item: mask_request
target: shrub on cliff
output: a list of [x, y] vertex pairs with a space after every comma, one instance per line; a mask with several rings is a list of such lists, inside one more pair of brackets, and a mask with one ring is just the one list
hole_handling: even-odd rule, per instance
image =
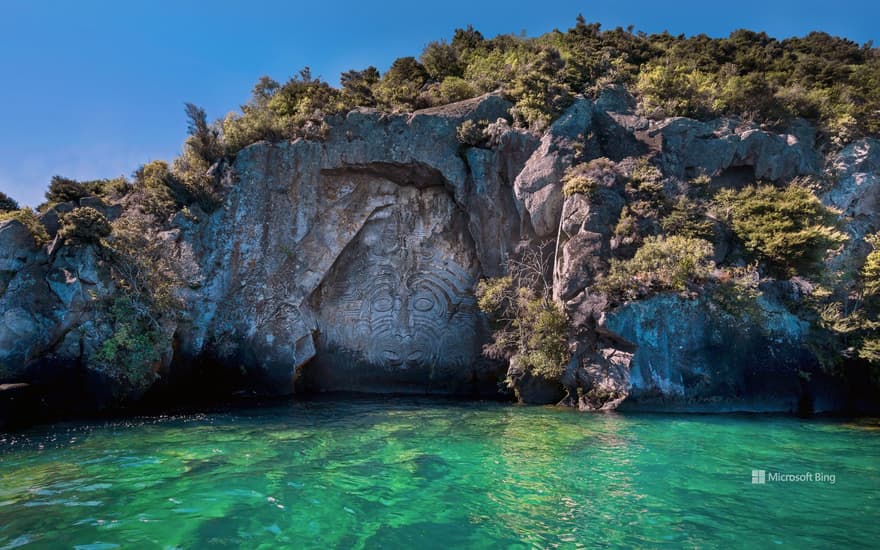
[[880, 286], [880, 233], [865, 236], [865, 241], [872, 249], [855, 278], [850, 278], [851, 273], [840, 273], [832, 275], [844, 275], [843, 285], [835, 289], [817, 286], [805, 301], [805, 313], [811, 316], [814, 323], [809, 344], [825, 368], [830, 371], [834, 371], [855, 359], [861, 359], [871, 366], [875, 383], [880, 384]]
[[661, 227], [666, 235], [676, 235], [707, 240], [711, 240], [715, 235], [713, 224], [706, 217], [697, 204], [681, 194], [669, 213], [661, 221]]
[[58, 175], [52, 177], [48, 190], [45, 194], [46, 201], [50, 204], [69, 202], [76, 202], [80, 199], [92, 195], [92, 190], [78, 181]]
[[475, 147], [484, 144], [487, 140], [486, 129], [488, 126], [488, 121], [484, 120], [479, 121], [465, 120], [457, 127], [456, 134], [458, 141], [463, 145]]
[[445, 105], [474, 97], [479, 94], [472, 84], [465, 79], [453, 76], [450, 76], [438, 83], [431, 84], [426, 91], [427, 98], [432, 105]]
[[166, 346], [161, 333], [142, 312], [137, 303], [127, 296], [123, 295], [114, 299], [108, 306], [107, 316], [112, 326], [112, 333], [89, 359], [89, 368], [102, 373], [120, 385], [123, 390], [122, 394], [139, 394], [147, 389], [156, 377], [155, 372], [160, 356], [158, 351]]
[[508, 275], [504, 277], [487, 279], [480, 282], [477, 289], [478, 306], [489, 317], [493, 331], [493, 342], [483, 350], [488, 356], [498, 359], [509, 359], [514, 356], [531, 374], [557, 381], [562, 374], [568, 359], [567, 339], [569, 323], [562, 309], [552, 299], [552, 286], [547, 276], [548, 258], [539, 248], [528, 252], [519, 260], [511, 260], [508, 265]]
[[620, 261], [612, 258], [609, 273], [598, 282], [597, 288], [616, 299], [633, 300], [648, 295], [652, 292], [666, 290], [685, 291], [690, 286], [710, 276], [715, 268], [712, 258], [713, 249], [711, 243], [701, 239], [680, 236], [658, 237], [647, 237], [643, 244], [637, 251], [632, 259]]
[[583, 194], [590, 195], [600, 187], [610, 187], [615, 184], [618, 176], [616, 165], [604, 156], [584, 163], [577, 164], [567, 168], [562, 179], [563, 189], [563, 196], [568, 197], [575, 194]]
[[83, 181], [76, 180], [57, 175], [52, 177], [49, 188], [45, 195], [48, 205], [66, 202], [76, 202], [85, 197], [93, 196], [105, 198], [118, 198], [130, 190], [129, 182], [123, 177]]
[[374, 89], [374, 93], [380, 104], [387, 109], [394, 111], [409, 111], [425, 106], [420, 99], [422, 88], [428, 81], [428, 74], [424, 67], [413, 57], [403, 57], [395, 60], [389, 69], [382, 77]]
[[459, 51], [452, 45], [442, 40], [428, 43], [420, 56], [420, 61], [430, 78], [435, 81], [440, 82], [449, 77], [461, 77], [464, 69], [459, 59]]
[[346, 105], [352, 108], [357, 107], [376, 107], [376, 101], [373, 90], [380, 79], [380, 73], [375, 67], [370, 66], [361, 71], [351, 70], [342, 73], [340, 79], [343, 95], [343, 100]]
[[880, 379], [880, 332], [880, 233], [866, 237], [866, 241], [870, 244], [873, 250], [867, 257], [861, 273], [862, 287], [865, 313], [864, 320], [861, 324], [861, 339], [858, 352], [859, 357], [873, 364]]
[[280, 84], [267, 76], [262, 76], [254, 86], [249, 101], [240, 107], [243, 114], [229, 113], [222, 122], [222, 140], [224, 148], [224, 154], [232, 156], [248, 145], [262, 140], [277, 141], [283, 139], [284, 135], [281, 125], [281, 121], [269, 107], [269, 103], [280, 88]]
[[356, 105], [359, 98], [372, 97], [372, 77], [378, 78], [378, 73], [373, 67], [361, 73], [351, 72], [344, 74], [345, 89], [341, 91], [318, 78], [312, 77], [310, 69], [306, 67], [282, 85], [268, 77], [261, 77], [253, 89], [251, 98], [247, 104], [241, 106], [242, 114], [230, 113], [216, 125], [222, 129], [223, 154], [232, 156], [248, 145], [263, 140], [275, 142], [287, 139], [323, 139], [326, 132], [324, 117], [336, 114]]
[[83, 244], [94, 244], [99, 242], [110, 234], [111, 228], [107, 218], [99, 211], [90, 207], [79, 207], [63, 216], [61, 226], [58, 233], [67, 245]]
[[542, 131], [572, 102], [572, 94], [562, 75], [565, 63], [558, 49], [551, 46], [543, 46], [529, 56], [523, 68], [517, 72], [514, 80], [509, 88], [509, 93], [516, 102], [512, 110], [514, 120], [531, 129]]
[[120, 289], [127, 294], [138, 308], [139, 314], [149, 318], [153, 325], [158, 327], [163, 316], [174, 316], [180, 305], [179, 290], [183, 285], [186, 273], [194, 270], [193, 266], [188, 265], [173, 249], [173, 245], [158, 236], [159, 230], [149, 216], [139, 213], [130, 213], [112, 222], [112, 234], [108, 242], [112, 256], [111, 273]]
[[319, 78], [313, 78], [309, 67], [305, 67], [299, 73], [277, 89], [266, 105], [279, 120], [282, 132], [286, 138], [291, 139], [302, 137], [300, 133], [306, 123], [311, 121], [320, 123], [325, 116], [335, 114], [344, 110], [341, 92]]
[[650, 114], [657, 117], [670, 116], [682, 116], [701, 118], [714, 115], [713, 103], [718, 94], [714, 80], [708, 75], [692, 66], [679, 63], [669, 59], [660, 59], [644, 68], [639, 77], [637, 87], [640, 93], [644, 109]]
[[220, 141], [220, 135], [221, 129], [217, 126], [208, 123], [206, 111], [192, 103], [185, 103], [185, 112], [187, 119], [187, 128], [189, 137], [184, 146], [190, 150], [193, 154], [203, 160], [209, 165], [220, 159], [223, 155], [223, 150]]
[[0, 213], [3, 213], [18, 210], [19, 206], [17, 202], [1, 191], [0, 192]]
[[139, 198], [142, 211], [164, 221], [176, 209], [178, 185], [166, 162], [156, 160], [141, 166], [134, 172], [135, 188], [140, 194]]
[[743, 243], [746, 249], [767, 265], [772, 271], [783, 275], [806, 274], [816, 271], [830, 249], [835, 248], [845, 241], [846, 237], [835, 228], [836, 214], [829, 210], [806, 188], [794, 185], [779, 189], [769, 185], [747, 187], [739, 192], [728, 189], [720, 191], [714, 199], [715, 209], [720, 218], [730, 223], [736, 235]]
[[221, 198], [215, 186], [215, 179], [207, 173], [212, 165], [223, 156], [223, 147], [220, 141], [220, 124], [208, 125], [205, 110], [187, 102], [185, 109], [188, 120], [188, 130], [189, 136], [185, 142], [183, 152], [173, 163], [173, 172], [176, 179], [181, 184], [187, 195], [187, 202], [195, 200], [205, 212], [211, 212], [220, 204]]

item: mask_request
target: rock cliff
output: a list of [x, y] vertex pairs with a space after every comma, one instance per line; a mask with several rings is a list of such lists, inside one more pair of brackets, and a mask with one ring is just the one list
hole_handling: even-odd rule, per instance
[[[625, 92], [611, 89], [594, 102], [581, 97], [541, 136], [510, 126], [510, 103], [493, 94], [440, 108], [395, 115], [360, 109], [334, 121], [325, 140], [254, 144], [212, 169], [222, 191], [222, 205], [210, 214], [193, 207], [154, 228], [166, 254], [185, 266], [179, 314], [162, 325], [161, 349], [144, 386], [123, 395], [117, 374], [94, 368], [90, 359], [113, 332], [100, 301], [119, 293], [111, 260], [98, 244], [65, 245], [57, 236], [59, 215], [81, 205], [59, 204], [41, 216], [54, 241], [39, 247], [23, 223], [10, 221], [0, 224], [0, 383], [26, 383], [43, 391], [67, 408], [109, 406], [178, 385], [192, 391], [222, 379], [239, 388], [279, 394], [313, 391], [404, 392], [494, 397], [509, 365], [481, 354], [491, 334], [473, 294], [479, 279], [504, 275], [508, 259], [539, 242], [556, 241], [551, 280], [555, 297], [572, 320], [571, 359], [561, 382], [539, 383], [515, 376], [524, 401], [561, 401], [588, 410], [620, 407], [637, 409], [794, 411], [799, 409], [838, 410], [854, 405], [843, 382], [826, 377], [809, 350], [809, 329], [782, 297], [794, 283], [766, 280], [755, 312], [744, 316], [725, 310], [708, 296], [661, 293], [643, 300], [615, 304], [594, 288], [618, 248], [613, 231], [628, 200], [620, 184], [601, 188], [599, 196], [563, 193], [562, 176], [573, 163], [603, 156], [623, 166], [645, 157], [663, 174], [663, 192], [673, 198], [686, 192], [689, 178], [707, 173], [714, 188], [741, 186], [759, 179], [783, 184], [799, 176], [835, 172], [838, 181], [822, 193], [823, 202], [840, 210], [845, 229], [856, 238], [880, 229], [877, 207], [880, 142], [868, 139], [849, 146], [828, 162], [815, 149], [815, 135], [806, 124], [795, 124], [788, 133], [774, 133], [731, 118], [706, 122], [680, 118], [652, 121], [638, 116]], [[479, 146], [464, 145], [456, 131], [466, 120], [491, 123], [491, 135]], [[132, 204], [105, 205], [87, 198], [111, 219], [130, 215]], [[847, 245], [845, 254], [864, 259], [865, 247]], [[723, 259], [727, 243], [720, 239], [715, 254]], [[21, 385], [0, 390], [21, 396]]]

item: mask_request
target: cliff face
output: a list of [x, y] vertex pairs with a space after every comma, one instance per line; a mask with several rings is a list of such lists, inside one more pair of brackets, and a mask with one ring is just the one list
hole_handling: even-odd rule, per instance
[[[650, 156], [665, 178], [666, 193], [681, 194], [690, 176], [713, 174], [712, 186], [741, 186], [758, 178], [779, 182], [825, 170], [824, 159], [813, 149], [815, 137], [807, 125], [796, 125], [790, 134], [774, 134], [731, 119], [703, 122], [680, 118], [655, 122], [635, 116], [625, 92], [611, 89], [594, 102], [579, 98], [541, 137], [496, 122], [489, 140], [479, 147], [461, 145], [455, 132], [464, 121], [508, 119], [510, 103], [492, 95], [406, 116], [355, 110], [333, 125], [326, 140], [251, 145], [230, 164], [216, 167], [224, 189], [222, 207], [210, 214], [175, 215], [157, 234], [171, 256], [186, 266], [182, 310], [173, 323], [164, 323], [165, 345], [153, 369], [157, 386], [192, 377], [222, 377], [241, 372], [240, 384], [275, 393], [337, 390], [494, 396], [508, 365], [485, 359], [480, 351], [489, 338], [487, 322], [476, 306], [474, 287], [481, 278], [503, 275], [507, 259], [523, 248], [554, 240], [553, 290], [575, 325], [571, 361], [560, 386], [514, 376], [526, 401], [560, 400], [584, 409], [631, 408], [705, 410], [797, 410], [807, 398], [818, 411], [848, 406], [845, 387], [824, 377], [808, 349], [809, 330], [779, 297], [781, 290], [764, 292], [758, 303], [760, 314], [739, 316], [720, 310], [710, 298], [661, 294], [646, 300], [614, 305], [592, 287], [607, 269], [615, 244], [613, 232], [626, 202], [621, 189], [603, 188], [601, 200], [581, 194], [563, 197], [561, 179], [576, 158], [607, 157], [622, 164], [637, 156]], [[14, 221], [0, 225], [0, 381], [50, 385], [57, 379], [75, 380], [83, 394], [73, 399], [112, 403], [120, 388], [113, 373], [93, 369], [89, 360], [113, 329], [96, 301], [118, 293], [107, 260], [97, 245], [37, 247], [24, 225]], [[830, 164], [841, 177], [822, 199], [843, 211], [849, 232], [856, 237], [880, 229], [876, 212], [880, 142], [866, 140], [848, 147]], [[57, 231], [57, 211], [75, 205], [59, 205], [42, 218], [51, 232]], [[843, 253], [863, 258], [866, 251], [853, 245]], [[113, 219], [119, 209], [98, 205]], [[724, 243], [716, 245], [716, 257], [726, 255]]]

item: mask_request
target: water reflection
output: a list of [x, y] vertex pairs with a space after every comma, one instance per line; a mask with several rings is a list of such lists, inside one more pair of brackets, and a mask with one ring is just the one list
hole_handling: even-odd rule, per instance
[[[682, 546], [866, 546], [880, 537], [876, 521], [848, 528], [880, 502], [880, 472], [875, 465], [880, 447], [875, 421], [848, 423], [771, 418], [586, 415], [549, 408], [411, 400], [298, 403], [278, 408], [94, 425], [68, 425], [31, 431], [0, 444], [0, 547], [115, 544], [124, 547], [329, 547], [462, 546], [476, 548]], [[769, 470], [794, 471], [822, 470], [838, 474], [835, 486], [751, 486], [749, 471], [759, 465]], [[767, 509], [779, 520], [767, 523]]]

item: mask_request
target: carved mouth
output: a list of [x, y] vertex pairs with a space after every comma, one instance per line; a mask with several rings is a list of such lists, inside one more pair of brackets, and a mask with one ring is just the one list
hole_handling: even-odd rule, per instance
[[421, 364], [426, 354], [421, 350], [411, 350], [405, 351], [389, 349], [383, 350], [383, 356], [388, 365], [394, 367], [406, 366], [411, 367]]

